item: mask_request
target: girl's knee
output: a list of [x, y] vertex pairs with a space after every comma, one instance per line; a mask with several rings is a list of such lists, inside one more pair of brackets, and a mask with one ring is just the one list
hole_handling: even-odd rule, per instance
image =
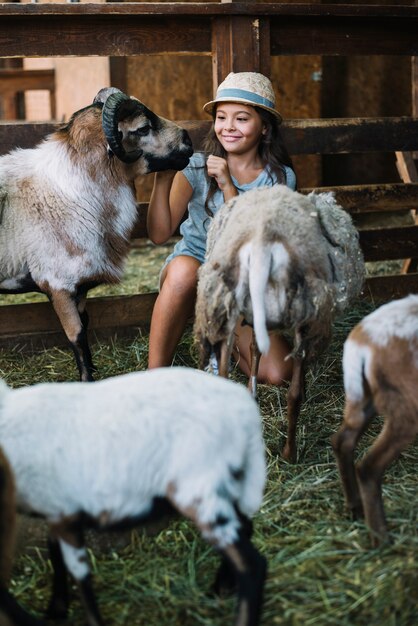
[[287, 383], [291, 380], [293, 371], [293, 363], [291, 358], [283, 360], [279, 362], [275, 361], [276, 362], [269, 361], [263, 364], [263, 356], [260, 361], [260, 365], [258, 379], [260, 383], [265, 383], [277, 386], [279, 387]]
[[170, 289], [170, 291], [178, 293], [195, 293], [197, 285], [197, 274], [200, 264], [197, 260], [192, 257], [175, 257], [168, 265], [162, 278], [162, 283], [161, 288]]

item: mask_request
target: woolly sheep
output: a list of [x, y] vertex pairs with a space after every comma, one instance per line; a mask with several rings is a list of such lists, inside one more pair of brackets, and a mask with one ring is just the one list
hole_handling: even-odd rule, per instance
[[83, 532], [88, 527], [103, 529], [134, 524], [163, 512], [177, 511], [195, 523], [204, 537], [221, 553], [223, 560], [217, 580], [218, 587], [225, 587], [233, 575], [238, 586], [238, 609], [237, 626], [257, 626], [265, 574], [265, 560], [250, 542], [251, 518], [260, 507], [266, 475], [264, 449], [258, 408], [248, 391], [240, 385], [193, 369], [183, 368], [163, 368], [115, 377], [89, 385], [80, 382], [48, 383], [12, 390], [2, 380], [0, 390], [0, 441], [14, 471], [19, 509], [43, 516], [49, 522], [51, 558], [54, 569], [53, 593], [48, 612], [53, 617], [64, 617], [68, 607], [65, 567], [77, 581], [90, 626], [103, 624], [92, 590]]
[[245, 322], [253, 326], [255, 336], [251, 375], [249, 385], [255, 395], [257, 370], [260, 354], [268, 351], [270, 341], [267, 330], [292, 330], [294, 334], [294, 368], [287, 401], [288, 434], [283, 456], [290, 461], [296, 457], [296, 424], [303, 396], [304, 376], [304, 364], [316, 358], [328, 345], [331, 335], [333, 318], [360, 292], [364, 276], [364, 263], [358, 240], [358, 234], [349, 215], [338, 206], [332, 193], [303, 195], [280, 184], [266, 188], [257, 188], [237, 196], [225, 204], [214, 217], [209, 229], [206, 259], [199, 272], [194, 331], [200, 354], [200, 367], [204, 368], [213, 350], [218, 359], [220, 375], [227, 376], [236, 325], [241, 315]]
[[[418, 432], [418, 295], [411, 296], [385, 304], [364, 318], [350, 333], [344, 345], [343, 360], [344, 382], [346, 401], [343, 421], [339, 430], [332, 438], [332, 443], [337, 459], [347, 506], [355, 518], [364, 516], [371, 533], [371, 543], [375, 547], [388, 538], [381, 488], [384, 473], [388, 467], [415, 438]], [[354, 466], [354, 452], [358, 441], [369, 425], [373, 417], [378, 414], [383, 415], [385, 420], [383, 428], [368, 453]]]
[[87, 291], [102, 283], [115, 283], [121, 279], [124, 261], [129, 251], [130, 234], [137, 218], [134, 181], [137, 176], [162, 169], [181, 169], [186, 166], [193, 151], [188, 133], [175, 124], [156, 115], [137, 99], [131, 98], [114, 88], [99, 90], [92, 105], [77, 111], [68, 122], [33, 149], [16, 149], [0, 158], [0, 293], [15, 293], [33, 291], [45, 293], [51, 302], [74, 352], [81, 380], [92, 380], [94, 368], [87, 340], [88, 317], [85, 308]]
[[3, 452], [0, 447], [0, 623], [2, 626], [6, 624], [12, 624], [15, 626], [40, 626], [42, 623], [30, 615], [22, 608], [18, 604], [8, 590], [12, 566], [16, 519], [15, 502], [15, 493], [13, 477], [9, 464]]

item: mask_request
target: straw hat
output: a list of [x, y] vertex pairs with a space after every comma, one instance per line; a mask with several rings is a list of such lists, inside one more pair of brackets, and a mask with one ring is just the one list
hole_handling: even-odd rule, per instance
[[271, 81], [267, 77], [262, 74], [254, 72], [245, 72], [235, 73], [231, 72], [219, 86], [217, 90], [216, 98], [203, 106], [203, 110], [210, 114], [212, 114], [216, 104], [220, 102], [233, 102], [242, 103], [253, 106], [257, 106], [269, 111], [281, 122], [282, 118], [280, 114], [275, 107], [275, 96]]

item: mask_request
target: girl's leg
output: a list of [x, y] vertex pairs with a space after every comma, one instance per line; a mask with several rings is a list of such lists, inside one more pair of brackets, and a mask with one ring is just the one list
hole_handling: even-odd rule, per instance
[[[271, 334], [270, 337], [271, 342], [269, 352], [261, 357], [259, 365], [257, 380], [261, 383], [273, 384], [277, 386], [281, 386], [287, 381], [291, 380], [293, 368], [293, 358], [285, 359], [291, 353], [291, 347], [285, 338], [279, 334]], [[233, 355], [241, 370], [249, 377], [251, 370], [251, 353], [250, 349], [252, 336], [252, 328], [247, 325], [243, 326], [239, 323], [236, 330], [236, 339], [233, 351]]]
[[196, 296], [197, 272], [200, 265], [199, 261], [193, 257], [184, 255], [173, 258], [169, 263], [162, 274], [160, 291], [154, 306], [151, 322], [149, 342], [149, 369], [171, 365], [177, 346], [182, 336], [188, 321], [194, 310]]

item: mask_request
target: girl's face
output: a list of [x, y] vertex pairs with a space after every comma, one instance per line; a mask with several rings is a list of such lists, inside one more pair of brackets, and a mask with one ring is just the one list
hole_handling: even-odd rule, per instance
[[217, 105], [214, 129], [217, 138], [227, 153], [236, 154], [243, 154], [258, 146], [261, 137], [265, 130], [263, 121], [254, 107], [239, 103], [221, 103]]

